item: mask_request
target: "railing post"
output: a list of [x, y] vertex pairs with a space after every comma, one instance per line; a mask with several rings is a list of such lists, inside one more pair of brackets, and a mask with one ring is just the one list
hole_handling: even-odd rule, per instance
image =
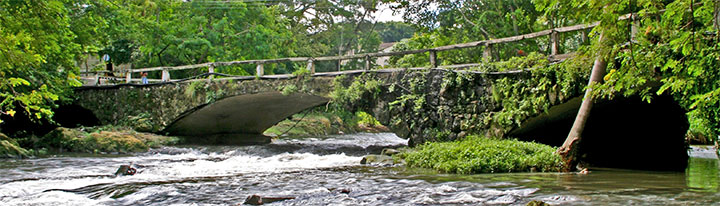
[[100, 84], [100, 73], [98, 72], [96, 72], [94, 78], [94, 82], [96, 86], [99, 86]]
[[167, 68], [163, 68], [162, 73], [162, 80], [163, 82], [167, 82], [170, 81], [170, 74], [168, 69]]
[[208, 67], [208, 74], [209, 74], [207, 78], [208, 79], [208, 83], [210, 83], [214, 76], [213, 74], [215, 73], [215, 68], [214, 64], [216, 63], [210, 63]]
[[315, 74], [315, 68], [314, 61], [313, 59], [309, 59], [307, 65], [307, 70], [310, 71], [310, 75]]
[[432, 68], [436, 68], [437, 66], [437, 59], [436, 52], [435, 50], [431, 50], [429, 51], [429, 55], [430, 67]]
[[371, 56], [367, 55], [365, 57], [365, 70], [368, 71], [370, 70], [370, 65], [371, 65], [370, 61], [370, 57]]
[[214, 77], [215, 70], [215, 66], [213, 65], [216, 63], [210, 63], [208, 67], [208, 73], [209, 75], [207, 77], [207, 82], [209, 85], [212, 81]]
[[132, 71], [128, 69], [126, 72], [126, 83], [129, 83], [127, 84], [131, 83], [132, 79]]
[[583, 29], [582, 31], [581, 29], [581, 40], [583, 44], [588, 42], [588, 34], [587, 29]]
[[637, 18], [637, 14], [632, 13], [631, 16], [631, 41], [636, 39], [637, 34], [639, 31], [640, 24], [640, 20], [641, 19]]
[[492, 44], [486, 44], [484, 49], [483, 52], [483, 59], [491, 61], [493, 60], [492, 51]]
[[256, 69], [256, 77], [260, 77], [264, 75], [264, 65], [262, 64], [257, 64]]
[[558, 54], [558, 33], [557, 31], [553, 29], [550, 35], [550, 38], [551, 56], [554, 56]]

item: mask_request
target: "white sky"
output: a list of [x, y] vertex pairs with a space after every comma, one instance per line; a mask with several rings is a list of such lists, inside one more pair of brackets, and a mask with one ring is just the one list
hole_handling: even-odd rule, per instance
[[382, 4], [378, 9], [378, 11], [373, 14], [374, 18], [381, 22], [394, 21], [403, 21], [401, 12], [396, 13], [398, 14], [393, 14], [393, 10], [391, 8], [390, 9], [388, 4]]

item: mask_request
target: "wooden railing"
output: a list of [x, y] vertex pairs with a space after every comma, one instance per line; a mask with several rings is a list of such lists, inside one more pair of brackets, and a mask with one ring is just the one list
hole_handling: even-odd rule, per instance
[[[390, 52], [367, 53], [343, 56], [303, 57], [280, 58], [276, 59], [250, 60], [222, 62], [212, 62], [199, 64], [178, 66], [167, 66], [133, 69], [124, 72], [124, 78], [108, 77], [100, 77], [100, 74], [95, 73], [95, 80], [97, 84], [101, 78], [106, 78], [118, 80], [124, 79], [126, 83], [130, 83], [134, 81], [141, 81], [138, 79], [132, 79], [132, 74], [136, 73], [156, 71], [161, 71], [161, 79], [158, 80], [154, 79], [148, 81], [155, 82], [166, 82], [171, 81], [170, 71], [207, 68], [207, 73], [211, 74], [215, 74], [215, 68], [219, 66], [226, 66], [252, 64], [256, 65], [256, 76], [248, 76], [248, 78], [264, 77], [264, 65], [269, 64], [287, 62], [306, 62], [306, 68], [311, 74], [315, 75], [315, 64], [319, 61], [337, 61], [353, 59], [364, 59], [365, 65], [363, 70], [370, 70], [371, 58], [403, 55], [423, 53], [429, 52], [429, 62], [431, 68], [438, 68], [437, 52], [467, 48], [484, 47], [483, 58], [492, 60], [492, 45], [514, 42], [546, 36], [550, 36], [550, 58], [563, 59], [568, 55], [558, 54], [558, 46], [560, 41], [557, 37], [559, 33], [563, 33], [590, 29], [599, 25], [599, 22], [588, 24], [584, 24], [555, 28], [532, 33], [502, 38], [442, 46], [433, 48]], [[638, 21], [637, 14], [627, 14], [617, 18], [620, 20], [626, 20], [631, 19], [633, 22], [633, 32], [637, 32]], [[457, 68], [456, 65], [442, 66], [448, 68]], [[466, 64], [462, 67], [470, 67], [477, 64]], [[336, 72], [325, 72], [328, 73], [338, 73]]]

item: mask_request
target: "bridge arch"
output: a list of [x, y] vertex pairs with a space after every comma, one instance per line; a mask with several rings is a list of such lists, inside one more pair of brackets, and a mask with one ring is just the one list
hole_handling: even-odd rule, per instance
[[253, 143], [269, 141], [270, 140], [262, 135], [265, 130], [292, 115], [313, 107], [327, 103], [329, 98], [310, 94], [299, 93], [285, 94], [275, 91], [250, 94], [246, 94], [226, 97], [209, 104], [202, 105], [187, 111], [166, 127], [163, 131], [174, 136], [186, 136], [195, 142], [232, 143]]
[[[579, 146], [581, 153], [581, 161], [596, 167], [603, 167], [658, 170], [683, 170], [687, 167], [688, 155], [684, 137], [689, 126], [685, 110], [669, 96], [656, 97], [649, 103], [644, 101], [639, 97], [617, 97], [612, 100], [599, 100], [594, 106], [582, 135], [583, 139]], [[548, 112], [527, 120], [524, 124], [512, 131], [508, 135], [526, 141], [533, 141], [554, 146], [561, 146], [568, 134], [581, 103], [582, 98], [578, 97], [566, 103], [555, 106]]]

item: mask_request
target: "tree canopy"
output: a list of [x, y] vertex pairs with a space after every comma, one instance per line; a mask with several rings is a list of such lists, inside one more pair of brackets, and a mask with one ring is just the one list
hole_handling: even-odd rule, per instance
[[[83, 43], [92, 42], [93, 28], [82, 28], [81, 20], [92, 21], [92, 17], [82, 5], [83, 1], [51, 0], [47, 1], [0, 1], [0, 114], [14, 116], [18, 111], [27, 113], [36, 119], [46, 118], [52, 115], [51, 109], [55, 102], [67, 96], [69, 87], [81, 85], [75, 76], [74, 63], [75, 57], [84, 51]], [[78, 37], [89, 37], [82, 40]]]
[[[227, 61], [304, 56], [315, 56], [345, 54], [349, 52], [375, 52], [382, 40], [375, 28], [376, 21], [370, 15], [377, 10], [378, 1], [347, 1], [341, 0], [260, 2], [256, 1], [162, 0], [84, 0], [78, 1], [60, 0], [38, 1], [17, 0], [0, 2], [0, 77], [0, 115], [13, 116], [20, 111], [39, 119], [51, 117], [53, 107], [62, 100], [72, 99], [71, 88], [80, 85], [76, 63], [88, 54], [101, 56], [107, 54], [113, 64], [132, 63], [135, 68], [145, 67], [187, 65], [215, 61]], [[286, 64], [266, 65], [266, 73], [291, 72], [305, 65]], [[242, 75], [254, 72], [253, 67], [218, 67], [219, 72]], [[193, 75], [202, 71], [182, 71], [175, 75], [180, 77]], [[407, 27], [398, 28], [402, 34], [393, 35], [407, 35]], [[335, 69], [336, 65], [329, 63], [324, 70]]]

